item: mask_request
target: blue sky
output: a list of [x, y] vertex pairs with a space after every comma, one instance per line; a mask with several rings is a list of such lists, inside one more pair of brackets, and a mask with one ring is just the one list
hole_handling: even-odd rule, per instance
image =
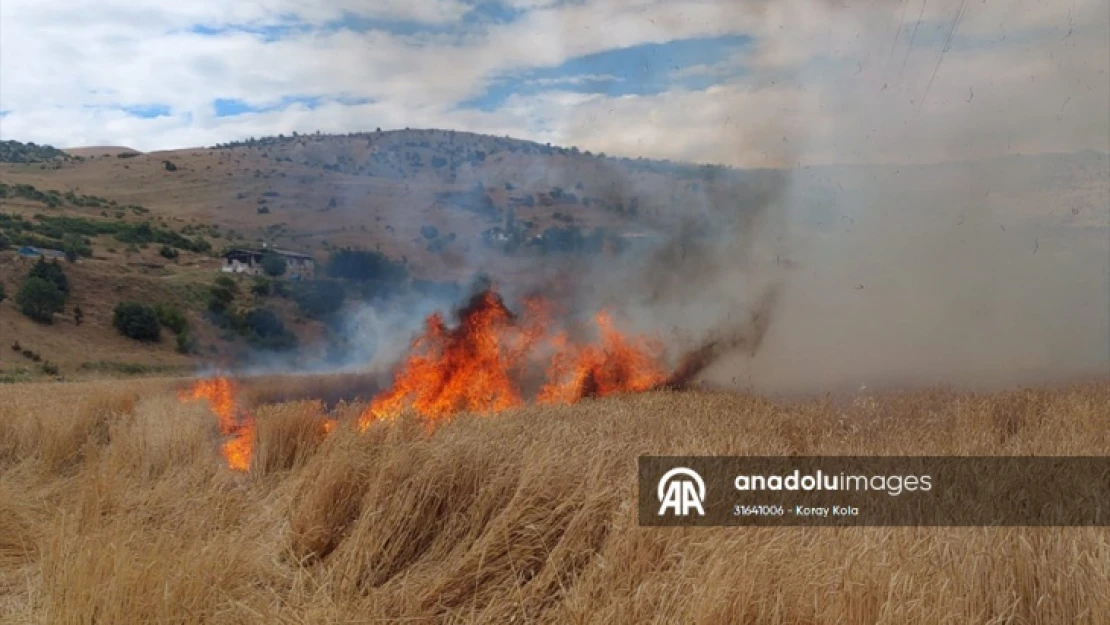
[[[996, 151], [1020, 144], [1025, 151], [1108, 147], [1110, 127], [1106, 120], [1110, 20], [1103, 0], [1075, 0], [1065, 5], [1032, 0], [992, 3], [957, 0], [894, 0], [890, 3], [816, 3], [808, 0], [334, 0], [312, 3], [290, 0], [164, 2], [160, 0], [53, 0], [48, 9], [40, 0], [2, 0], [0, 9], [0, 136], [63, 146], [113, 144], [148, 150], [212, 144], [251, 136], [411, 127], [438, 127], [506, 135], [616, 154], [763, 166], [804, 161], [884, 161], [910, 154], [942, 157], [971, 148]], [[958, 7], [965, 8], [948, 51], [944, 50]]]
[[688, 75], [683, 71], [718, 65], [744, 49], [751, 39], [742, 35], [719, 36], [677, 40], [663, 43], [648, 43], [574, 57], [555, 67], [532, 68], [495, 77], [491, 85], [479, 96], [460, 103], [459, 108], [474, 108], [490, 111], [496, 110], [514, 95], [535, 95], [554, 90], [603, 95], [610, 97], [629, 95], [655, 95], [674, 89], [703, 90], [722, 80], [743, 75], [743, 66], [731, 67], [726, 74], [708, 72]]
[[[486, 85], [479, 94], [457, 103], [455, 108], [495, 111], [513, 96], [537, 96], [554, 91], [601, 95], [611, 97], [630, 95], [655, 95], [675, 89], [703, 90], [721, 81], [742, 75], [743, 67], [738, 65], [721, 70], [715, 68], [743, 51], [752, 39], [742, 33], [630, 45], [572, 57], [555, 66], [524, 68], [488, 76]], [[438, 42], [447, 41], [464, 49], [466, 39], [492, 24], [511, 24], [527, 13], [495, 2], [481, 2], [468, 11], [460, 22], [443, 24], [364, 17], [352, 14], [314, 26], [289, 16], [268, 25], [231, 24], [218, 27], [197, 25], [190, 32], [207, 37], [219, 37], [232, 33], [247, 34], [269, 44], [296, 36], [318, 36], [341, 32], [359, 33], [387, 33], [392, 36], [410, 38], [409, 45], [420, 46], [422, 37], [432, 37]], [[368, 102], [367, 98], [293, 95], [286, 95], [274, 101], [258, 104], [235, 98], [215, 98], [212, 103], [217, 117], [224, 117], [278, 110], [294, 105], [302, 105], [312, 110], [325, 101], [349, 103]], [[164, 111], [164, 104], [137, 108], [141, 111]]]

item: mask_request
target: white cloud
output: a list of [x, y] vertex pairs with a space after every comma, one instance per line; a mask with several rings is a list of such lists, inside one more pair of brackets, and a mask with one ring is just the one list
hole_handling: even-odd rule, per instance
[[[352, 12], [372, 18], [452, 24], [467, 10], [458, 0], [330, 1], [316, 4], [277, 0], [250, 3], [60, 0], [47, 6], [31, 0], [0, 1], [0, 110], [0, 136], [63, 145], [126, 144], [145, 149], [203, 145], [251, 135], [396, 127], [447, 127], [507, 134], [605, 152], [753, 165], [791, 162], [932, 160], [1018, 151], [1110, 149], [1110, 26], [1103, 1], [966, 3], [953, 47], [941, 57], [944, 36], [962, 0], [874, 4], [792, 1], [743, 3], [697, 1], [597, 0], [576, 4], [518, 0], [507, 4], [531, 11], [514, 23], [485, 26], [462, 37], [313, 30], [270, 41], [240, 30], [205, 36], [190, 31], [192, 26], [275, 25], [291, 20], [320, 25]], [[711, 65], [687, 67], [684, 74], [725, 75], [739, 65], [748, 73], [705, 91], [616, 97], [554, 91], [508, 99], [499, 111], [456, 110], [456, 104], [479, 94], [501, 72], [558, 65], [569, 58], [624, 46], [724, 34], [747, 34], [754, 39], [750, 51]], [[239, 99], [255, 105], [271, 104], [291, 95], [332, 96], [341, 94], [374, 99], [374, 104], [351, 106], [334, 104], [217, 118], [211, 106], [215, 98]], [[102, 106], [168, 104], [172, 115], [147, 120]], [[923, 26], [909, 46], [920, 13]], [[573, 77], [548, 86], [572, 84]]]

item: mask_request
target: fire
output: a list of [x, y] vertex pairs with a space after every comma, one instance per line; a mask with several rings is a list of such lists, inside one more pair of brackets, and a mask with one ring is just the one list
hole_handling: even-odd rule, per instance
[[627, 338], [616, 330], [608, 312], [603, 311], [594, 318], [601, 335], [601, 345], [570, 346], [563, 335], [555, 339], [562, 348], [553, 356], [548, 373], [548, 381], [537, 398], [540, 403], [573, 403], [584, 397], [600, 397], [623, 392], [640, 392], [648, 390], [666, 381], [666, 374], [660, 362], [663, 349], [658, 341]]
[[359, 430], [365, 430], [375, 420], [390, 420], [409, 407], [433, 422], [459, 412], [498, 412], [521, 404], [523, 400], [515, 379], [524, 357], [539, 336], [531, 328], [518, 326], [516, 316], [505, 306], [496, 291], [488, 290], [475, 296], [461, 312], [458, 328], [448, 328], [441, 315], [435, 313], [427, 319], [425, 332], [413, 341], [411, 354], [398, 370], [392, 388], [374, 398], [359, 420]]
[[606, 396], [614, 393], [644, 391], [664, 381], [666, 375], [661, 364], [662, 349], [658, 342], [627, 338], [615, 329], [611, 316], [605, 311], [595, 317], [601, 338], [600, 345], [573, 345], [565, 333], [551, 334], [549, 319], [551, 304], [539, 299], [525, 300], [523, 317], [512, 314], [494, 289], [477, 294], [460, 313], [457, 327], [449, 328], [439, 313], [428, 318], [424, 333], [414, 340], [410, 356], [398, 367], [392, 387], [375, 398], [357, 421], [363, 432], [376, 420], [391, 420], [407, 409], [412, 409], [433, 425], [459, 412], [494, 413], [523, 404], [522, 380], [547, 350], [553, 352], [537, 400], [547, 403], [573, 403], [585, 397]]
[[[375, 420], [391, 421], [408, 409], [423, 417], [429, 430], [460, 412], [491, 414], [524, 404], [526, 394], [541, 403], [573, 403], [587, 397], [600, 397], [618, 393], [646, 391], [664, 384], [668, 378], [662, 364], [663, 347], [659, 341], [621, 334], [609, 312], [603, 311], [594, 316], [596, 343], [573, 341], [567, 331], [553, 332], [552, 303], [534, 297], [523, 302], [523, 314], [513, 314], [493, 288], [475, 295], [458, 314], [458, 324], [451, 328], [439, 313], [426, 319], [424, 332], [413, 341], [409, 356], [397, 368], [391, 388], [375, 397], [357, 420], [358, 429], [365, 432]], [[201, 380], [179, 394], [181, 401], [206, 400], [227, 440], [221, 444], [220, 450], [231, 470], [248, 472], [256, 439], [255, 418], [238, 403], [239, 386], [225, 376]], [[325, 416], [320, 422], [320, 435], [325, 437], [337, 430], [338, 420]]]
[[249, 469], [255, 437], [255, 425], [253, 417], [248, 413], [241, 411], [236, 399], [238, 388], [232, 381], [222, 376], [198, 381], [189, 389], [178, 394], [181, 401], [198, 400], [205, 400], [218, 420], [221, 434], [232, 437], [221, 445], [221, 452], [231, 469], [244, 472]]

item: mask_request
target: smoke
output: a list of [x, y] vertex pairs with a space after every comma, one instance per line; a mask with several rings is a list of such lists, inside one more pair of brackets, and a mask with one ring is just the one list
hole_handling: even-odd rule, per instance
[[[1110, 192], [1107, 154], [1017, 156], [1021, 150], [1042, 151], [1088, 145], [1106, 135], [1104, 85], [1086, 85], [1073, 73], [1083, 55], [1062, 39], [1044, 48], [1053, 65], [1024, 49], [987, 46], [1003, 40], [986, 5], [952, 2], [946, 9], [907, 1], [882, 8], [825, 3], [720, 3], [713, 18], [755, 34], [744, 77], [713, 91], [705, 110], [680, 110], [681, 117], [715, 120], [690, 131], [607, 116], [604, 127], [587, 104], [543, 119], [570, 146], [582, 138], [631, 149], [647, 134], [666, 142], [701, 146], [702, 162], [772, 163], [775, 169], [704, 170], [695, 176], [658, 179], [604, 160], [536, 158], [504, 179], [489, 171], [460, 175], [460, 183], [514, 184], [532, 192], [586, 180], [585, 192], [608, 203], [638, 201], [643, 209], [628, 227], [650, 235], [623, 255], [506, 259], [477, 246], [458, 255], [455, 269], [489, 273], [511, 305], [537, 292], [561, 305], [569, 321], [607, 307], [628, 323], [621, 329], [663, 336], [670, 350], [673, 386], [702, 379], [731, 388], [813, 390], [859, 386], [941, 384], [972, 386], [1021, 383], [1110, 371]], [[460, 299], [414, 295], [399, 302], [358, 308], [338, 329], [350, 348], [342, 365], [386, 369], [403, 355], [428, 313], [450, 314]], [[414, 219], [407, 213], [390, 217], [395, 224]], [[1029, 23], [1015, 37], [1039, 32]]]

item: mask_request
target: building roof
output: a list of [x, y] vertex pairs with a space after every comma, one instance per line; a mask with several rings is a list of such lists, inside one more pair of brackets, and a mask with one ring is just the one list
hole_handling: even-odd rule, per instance
[[284, 257], [297, 258], [297, 259], [314, 260], [311, 255], [290, 251], [273, 249], [263, 250], [237, 249], [232, 249], [224, 252], [224, 257], [244, 255], [260, 256], [268, 252], [272, 252]]

